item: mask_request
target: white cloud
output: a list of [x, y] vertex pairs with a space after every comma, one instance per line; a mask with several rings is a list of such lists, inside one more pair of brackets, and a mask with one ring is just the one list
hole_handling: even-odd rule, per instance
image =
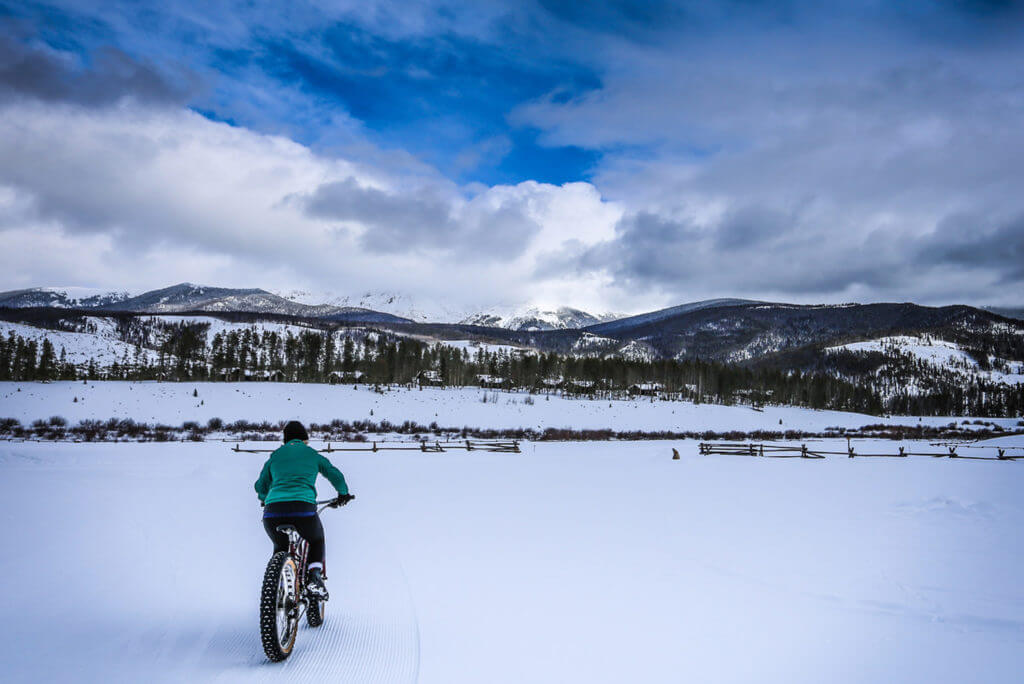
[[[124, 100], [114, 107], [94, 108], [24, 102], [5, 107], [0, 115], [0, 245], [8, 254], [30, 254], [32, 258], [7, 258], [4, 289], [54, 283], [116, 288], [157, 287], [184, 280], [222, 285], [316, 289], [355, 293], [378, 289], [412, 292], [430, 301], [480, 306], [499, 301], [527, 301], [557, 284], [571, 297], [589, 291], [554, 278], [547, 282], [534, 278], [537, 256], [570, 240], [591, 242], [609, 237], [622, 210], [603, 201], [594, 187], [581, 182], [561, 187], [536, 183], [468, 189], [457, 187], [435, 174], [401, 175], [357, 161], [326, 157], [287, 139], [214, 122], [187, 110], [151, 107]], [[342, 203], [343, 216], [332, 217], [331, 190], [354, 189], [363, 201], [370, 192], [372, 201], [356, 208]], [[310, 200], [324, 194], [323, 211], [309, 211]]]
[[[1024, 278], [981, 234], [996, 233], [1008, 249], [1015, 249], [1024, 212], [1024, 155], [1024, 102], [1019, 98], [1021, 44], [941, 44], [872, 30], [873, 43], [863, 43], [860, 32], [803, 29], [790, 33], [694, 37], [675, 46], [622, 46], [604, 74], [602, 87], [570, 101], [542, 100], [523, 106], [512, 117], [516, 123], [539, 127], [548, 143], [605, 150], [593, 181], [605, 196], [621, 201], [628, 211], [616, 237], [600, 246], [567, 250], [546, 267], [606, 276], [619, 292], [634, 290], [667, 304], [704, 297], [739, 296], [807, 301], [910, 299], [927, 303], [1017, 303]], [[950, 222], [962, 232], [978, 234], [949, 258]]]

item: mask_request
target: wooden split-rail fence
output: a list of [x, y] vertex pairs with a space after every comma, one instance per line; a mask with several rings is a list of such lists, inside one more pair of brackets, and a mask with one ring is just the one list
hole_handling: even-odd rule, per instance
[[[924, 451], [909, 451], [903, 446], [898, 447], [898, 452], [876, 453], [858, 452], [851, 442], [845, 451], [831, 451], [809, 447], [805, 444], [796, 445], [741, 443], [713, 443], [701, 442], [699, 446], [699, 454], [704, 455], [736, 455], [773, 458], [792, 458], [823, 459], [829, 456], [836, 456], [882, 458], [902, 458], [914, 456], [923, 456], [937, 458], [952, 458], [970, 460], [990, 460], [1011, 461], [1024, 459], [1024, 453], [1007, 451], [1021, 447], [981, 446], [969, 445], [944, 445], [945, 451], [932, 452]], [[958, 449], [986, 449], [991, 455], [970, 455], [958, 452]]]
[[[435, 453], [453, 450], [478, 451], [493, 453], [521, 453], [518, 441], [498, 441], [460, 440], [458, 441], [436, 441], [432, 442], [422, 441], [416, 443], [406, 442], [395, 442], [345, 443], [346, 446], [334, 447], [329, 441], [326, 447], [317, 449], [321, 453], [348, 452], [409, 451], [418, 451], [426, 453]], [[231, 451], [250, 453], [271, 453], [276, 449], [242, 448], [241, 443], [236, 443]], [[361, 446], [352, 446], [352, 444], [361, 444]]]

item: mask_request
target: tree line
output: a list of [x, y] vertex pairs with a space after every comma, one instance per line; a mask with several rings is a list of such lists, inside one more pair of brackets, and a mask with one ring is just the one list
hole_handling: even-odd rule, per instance
[[[978, 380], [966, 383], [961, 375], [936, 373], [934, 368], [914, 368], [911, 359], [880, 374], [878, 360], [849, 354], [836, 356], [835, 366], [797, 369], [768, 365], [741, 365], [695, 359], [644, 360], [517, 351], [509, 348], [465, 348], [362, 329], [333, 330], [247, 327], [210, 333], [210, 323], [155, 321], [119, 326], [118, 333], [129, 342], [120, 358], [100, 366], [94, 359], [75, 365], [44, 336], [39, 342], [11, 333], [0, 341], [0, 380], [67, 380], [84, 379], [194, 381], [268, 379], [301, 382], [354, 382], [385, 385], [415, 383], [426, 370], [441, 384], [454, 387], [493, 384], [530, 391], [551, 390], [600, 397], [618, 396], [641, 384], [654, 384], [657, 396], [711, 403], [779, 404], [877, 414], [1015, 416], [1024, 411], [1024, 385], [1010, 386]], [[922, 376], [932, 380], [915, 392], [901, 390]]]

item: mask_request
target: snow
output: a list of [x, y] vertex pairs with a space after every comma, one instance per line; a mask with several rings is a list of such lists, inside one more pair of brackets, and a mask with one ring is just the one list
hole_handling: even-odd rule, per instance
[[587, 332], [583, 332], [577, 340], [573, 344], [573, 351], [579, 352], [583, 352], [595, 349], [603, 349], [611, 345], [619, 344], [619, 340], [613, 338], [603, 337]]
[[[207, 342], [208, 346], [216, 334], [226, 334], [233, 331], [240, 332], [247, 330], [254, 330], [260, 334], [264, 332], [273, 332], [284, 338], [289, 333], [295, 337], [306, 331], [323, 332], [322, 329], [309, 326], [262, 321], [249, 323], [226, 321], [215, 317], [187, 315], [182, 316], [168, 315], [146, 317], [152, 320], [158, 320], [169, 323], [191, 323], [208, 324]], [[344, 331], [338, 331], [337, 335], [343, 339]]]
[[423, 340], [431, 343], [440, 344], [462, 350], [469, 350], [471, 358], [477, 358], [481, 352], [485, 351], [491, 354], [502, 353], [508, 354], [532, 351], [522, 347], [501, 344], [485, 343], [474, 340]]
[[153, 350], [142, 348], [114, 339], [114, 324], [110, 319], [87, 317], [87, 321], [95, 323], [98, 327], [97, 334], [48, 330], [23, 324], [0, 321], [0, 334], [6, 338], [12, 331], [17, 335], [28, 340], [34, 340], [41, 345], [43, 338], [48, 338], [53, 345], [58, 359], [63, 348], [70, 363], [79, 366], [88, 364], [90, 358], [95, 360], [97, 366], [103, 367], [115, 362], [121, 363], [127, 354], [128, 362], [135, 362], [137, 352], [151, 364], [158, 362], [159, 354]]
[[[871, 424], [910, 425], [948, 425], [950, 417], [880, 417], [853, 413], [768, 405], [758, 412], [744, 406], [726, 406], [639, 398], [608, 400], [567, 397], [556, 394], [531, 396], [525, 392], [485, 390], [477, 388], [393, 388], [382, 394], [367, 386], [261, 382], [182, 383], [91, 381], [87, 383], [70, 381], [46, 383], [24, 382], [0, 382], [0, 417], [15, 417], [24, 424], [59, 414], [73, 423], [86, 419], [131, 418], [143, 422], [179, 425], [185, 421], [207, 422], [212, 416], [225, 420], [276, 421], [298, 416], [307, 421], [324, 423], [334, 419], [401, 422], [409, 420], [425, 425], [436, 422], [443, 427], [612, 429], [617, 431], [796, 430], [819, 432], [833, 426], [855, 428]], [[1008, 428], [1016, 425], [1018, 419], [985, 419]]]
[[634, 340], [620, 347], [616, 355], [624, 359], [632, 361], [651, 362], [655, 359], [656, 355], [654, 350], [650, 345]]
[[[115, 320], [103, 317], [85, 316], [84, 320], [96, 328], [94, 333], [69, 333], [50, 330], [19, 323], [0, 322], [0, 333], [6, 336], [10, 329], [25, 338], [41, 341], [43, 337], [49, 337], [59, 355], [61, 345], [65, 346], [69, 357], [74, 363], [85, 363], [93, 356], [101, 367], [115, 360], [121, 362], [125, 348], [129, 351], [129, 360], [134, 359], [135, 346], [119, 341]], [[159, 321], [171, 324], [191, 323], [208, 325], [207, 346], [211, 344], [215, 335], [252, 330], [259, 335], [273, 332], [284, 338], [288, 335], [297, 336], [304, 332], [313, 331], [321, 334], [323, 329], [304, 325], [264, 321], [254, 322], [235, 322], [223, 320], [214, 316], [161, 314], [142, 316], [140, 320]], [[474, 359], [483, 351], [490, 353], [536, 353], [530, 349], [513, 345], [486, 343], [473, 340], [442, 340], [416, 335], [408, 336], [427, 344], [441, 344], [458, 349], [467, 349]], [[344, 327], [333, 332], [336, 344], [340, 346], [352, 332]], [[143, 349], [144, 353], [152, 364], [158, 357], [158, 352]], [[365, 335], [371, 341], [376, 341], [376, 332]], [[355, 338], [356, 348], [361, 355], [361, 342]]]
[[1007, 360], [990, 357], [993, 362], [1001, 362], [1007, 364], [1014, 372], [1006, 373], [995, 370], [984, 371], [980, 369], [975, 359], [955, 343], [932, 337], [906, 336], [889, 336], [880, 338], [828, 348], [828, 351], [846, 350], [857, 352], [879, 352], [886, 353], [893, 351], [909, 354], [931, 365], [961, 372], [965, 374], [978, 375], [1003, 384], [1017, 384], [1024, 383], [1024, 360]]
[[338, 293], [332, 291], [284, 290], [273, 293], [296, 303], [315, 306], [357, 307], [391, 314], [418, 322], [455, 323], [468, 315], [470, 311], [464, 307], [454, 307], [449, 303], [425, 300], [401, 292], [371, 291], [356, 295]]
[[113, 302], [123, 300], [137, 294], [126, 290], [113, 291], [100, 288], [90, 287], [71, 286], [69, 287], [42, 287], [37, 289], [40, 291], [60, 295], [67, 299], [71, 304], [78, 304], [88, 299], [108, 301]]
[[621, 318], [621, 314], [606, 313], [595, 315], [570, 307], [547, 308], [535, 306], [518, 307], [497, 306], [464, 318], [458, 322], [461, 324], [497, 327], [513, 330], [533, 331], [571, 329], [576, 329]]
[[[232, 452], [223, 444], [0, 444], [1, 567], [8, 591], [0, 605], [0, 674], [6, 682], [70, 681], [369, 682], [778, 682], [1017, 682], [1024, 663], [1024, 595], [1018, 578], [1024, 550], [1021, 464], [922, 458], [793, 460], [697, 455], [694, 442], [527, 444], [523, 454], [385, 452], [331, 455], [359, 498], [345, 509], [325, 512], [330, 602], [322, 629], [301, 628], [295, 653], [283, 666], [265, 663], [257, 631], [257, 596], [269, 551], [252, 488], [264, 456]], [[670, 446], [679, 449], [683, 460], [671, 461]]]

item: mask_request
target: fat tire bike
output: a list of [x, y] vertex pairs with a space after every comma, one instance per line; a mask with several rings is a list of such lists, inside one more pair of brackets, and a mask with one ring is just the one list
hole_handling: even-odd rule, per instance
[[[288, 658], [294, 647], [301, 618], [305, 615], [309, 627], [318, 627], [324, 623], [326, 600], [310, 595], [306, 586], [307, 567], [309, 544], [292, 525], [284, 524], [275, 528], [288, 537], [288, 550], [274, 553], [268, 562], [264, 575], [260, 604], [260, 629], [263, 648], [269, 660], [279, 662]], [[335, 508], [347, 504], [355, 495], [344, 495], [330, 500], [315, 502], [319, 507], [318, 514], [328, 507]]]

